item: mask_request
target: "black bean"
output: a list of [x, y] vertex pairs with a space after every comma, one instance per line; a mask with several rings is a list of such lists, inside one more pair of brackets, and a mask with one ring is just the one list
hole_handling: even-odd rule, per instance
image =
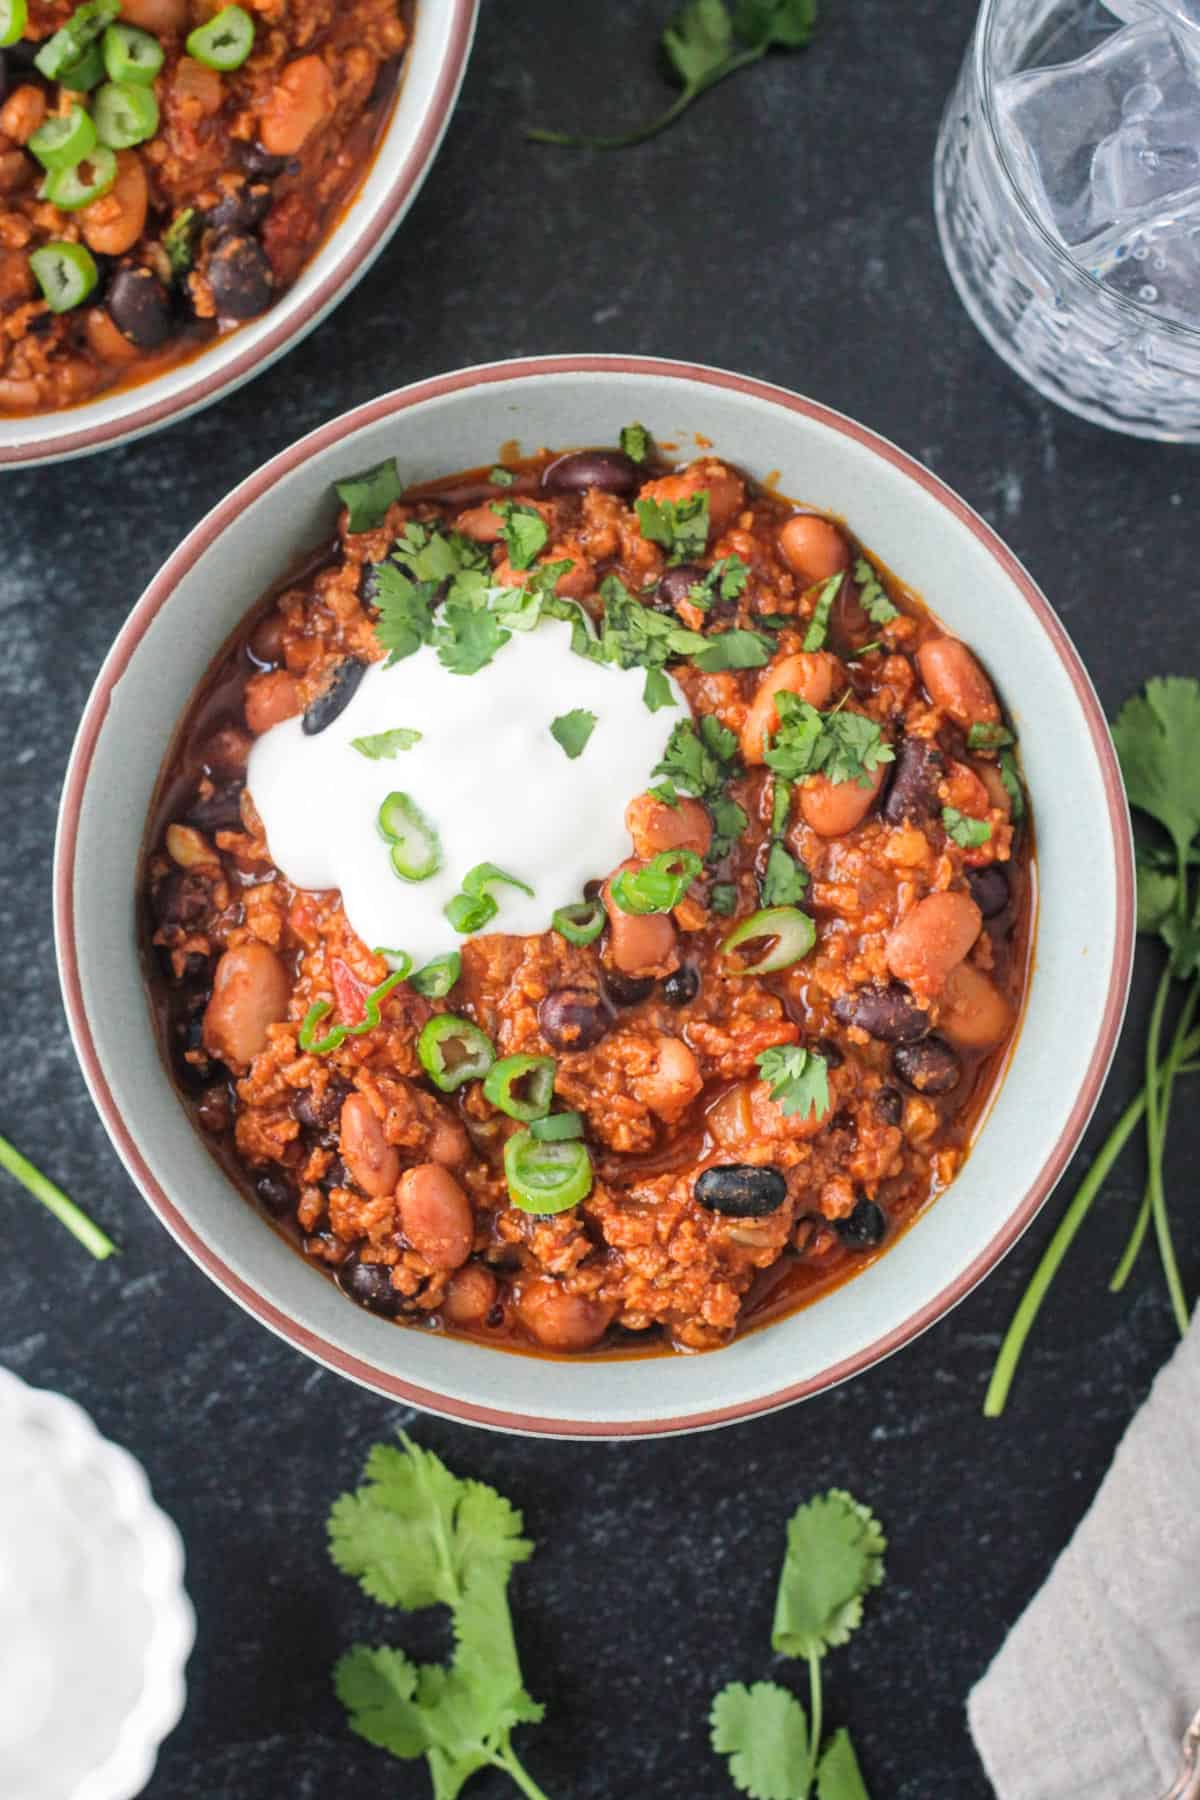
[[606, 969], [603, 976], [604, 992], [615, 1006], [628, 1007], [635, 1005], [646, 999], [655, 987], [655, 977], [633, 977], [611, 969]]
[[852, 1248], [871, 1248], [883, 1241], [887, 1228], [887, 1220], [884, 1211], [874, 1202], [864, 1197], [859, 1199], [850, 1215], [835, 1222], [836, 1230], [843, 1243]]
[[171, 334], [171, 313], [169, 297], [161, 282], [148, 268], [126, 266], [118, 269], [108, 287], [106, 297], [107, 310], [123, 336], [140, 349], [158, 348]]
[[227, 231], [239, 228], [252, 229], [262, 222], [270, 208], [273, 197], [271, 187], [263, 181], [249, 183], [240, 189], [226, 193], [206, 215], [208, 225], [212, 230]]
[[8, 91], [8, 66], [5, 52], [0, 49], [0, 103], [6, 98]]
[[558, 458], [545, 469], [542, 478], [543, 491], [552, 494], [580, 493], [592, 488], [622, 496], [632, 494], [639, 484], [641, 476], [636, 464], [624, 452], [600, 449], [570, 453]]
[[[177, 1076], [182, 1086], [195, 1093], [212, 1084], [216, 1071], [215, 1066], [203, 1052], [203, 1013], [197, 1013], [191, 1019], [181, 1022], [176, 1031], [174, 1064]], [[193, 1059], [189, 1061], [189, 1052]]]
[[698, 971], [694, 965], [684, 964], [663, 981], [663, 998], [672, 1006], [681, 1007], [690, 1003], [697, 995], [701, 986], [701, 979]]
[[242, 142], [235, 142], [235, 149], [242, 166], [250, 175], [267, 180], [272, 179], [283, 171], [287, 163], [287, 158], [269, 153], [256, 143]]
[[836, 1069], [842, 1066], [844, 1059], [843, 1051], [832, 1039], [823, 1038], [818, 1040], [813, 1047], [816, 1053], [820, 1055], [829, 1069]]
[[175, 979], [183, 985], [196, 985], [207, 978], [210, 968], [210, 957], [201, 952], [192, 950], [185, 955]]
[[940, 810], [937, 788], [945, 773], [945, 759], [935, 745], [921, 738], [903, 737], [898, 745], [890, 784], [882, 808], [883, 817], [890, 824], [897, 825], [907, 820], [919, 823], [935, 816]]
[[703, 579], [707, 571], [699, 564], [685, 562], [668, 569], [658, 582], [652, 602], [657, 609], [675, 612], [680, 604], [688, 600], [692, 587]]
[[208, 882], [197, 873], [174, 869], [155, 887], [151, 902], [153, 911], [160, 926], [190, 927], [196, 924], [206, 916], [210, 901]]
[[296, 1196], [292, 1185], [281, 1173], [267, 1172], [260, 1176], [255, 1183], [256, 1194], [266, 1209], [275, 1217], [284, 1217], [294, 1208]]
[[318, 1183], [327, 1193], [334, 1188], [348, 1189], [353, 1186], [348, 1170], [340, 1157], [335, 1157]]
[[337, 1276], [338, 1283], [349, 1296], [368, 1309], [386, 1316], [394, 1316], [400, 1304], [400, 1296], [392, 1286], [389, 1266], [354, 1262], [339, 1269]]
[[897, 983], [886, 986], [870, 985], [837, 997], [833, 1004], [834, 1015], [843, 1024], [854, 1026], [885, 1042], [906, 1044], [923, 1037], [930, 1027], [929, 1013], [917, 1006], [907, 988]]
[[959, 1084], [962, 1071], [959, 1057], [947, 1043], [935, 1037], [929, 1037], [916, 1044], [898, 1044], [892, 1054], [893, 1071], [911, 1089], [923, 1095], [942, 1095], [950, 1092]]
[[346, 658], [336, 666], [324, 690], [312, 701], [303, 714], [302, 730], [305, 735], [315, 735], [323, 731], [337, 719], [353, 697], [366, 671], [366, 664], [354, 658]]
[[1008, 875], [1003, 865], [993, 863], [967, 872], [968, 885], [972, 896], [985, 919], [996, 917], [1005, 910], [1010, 900], [1010, 888]]
[[786, 1182], [779, 1170], [769, 1165], [718, 1165], [706, 1169], [696, 1180], [693, 1191], [695, 1199], [707, 1209], [726, 1216], [759, 1217], [775, 1212], [787, 1198]]
[[311, 1130], [326, 1131], [338, 1123], [343, 1102], [351, 1090], [350, 1084], [334, 1077], [327, 1084], [319, 1101], [310, 1089], [297, 1094], [291, 1105], [292, 1114], [302, 1125]]
[[261, 246], [250, 236], [240, 233], [222, 238], [209, 256], [207, 274], [219, 315], [226, 318], [245, 319], [257, 316], [267, 309], [271, 301], [273, 280], [270, 264]]
[[187, 823], [203, 831], [236, 830], [242, 828], [241, 797], [243, 785], [240, 781], [236, 785], [217, 790], [207, 798], [195, 801], [185, 814]]
[[875, 1110], [887, 1125], [898, 1126], [903, 1115], [903, 1098], [896, 1088], [888, 1086], [879, 1089], [874, 1099]]
[[538, 1017], [540, 1029], [547, 1042], [555, 1049], [566, 1052], [587, 1050], [599, 1042], [611, 1027], [614, 1015], [611, 1004], [602, 993], [586, 989], [568, 988], [551, 992], [540, 1003]]

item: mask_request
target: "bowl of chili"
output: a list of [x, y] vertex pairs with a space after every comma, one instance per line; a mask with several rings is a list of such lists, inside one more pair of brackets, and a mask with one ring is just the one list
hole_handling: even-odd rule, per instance
[[[1120, 1029], [1133, 949], [1133, 882], [1128, 819], [1111, 741], [1085, 671], [1047, 600], [986, 523], [903, 451], [817, 403], [735, 374], [649, 359], [577, 355], [467, 369], [383, 397], [316, 431], [245, 482], [188, 536], [138, 603], [96, 681], [64, 786], [55, 874], [56, 942], [74, 1044], [105, 1125], [141, 1192], [190, 1255], [253, 1315], [327, 1366], [398, 1399], [487, 1426], [557, 1435], [642, 1435], [716, 1426], [804, 1398], [872, 1365], [948, 1312], [1013, 1245], [1061, 1176], [1095, 1104]], [[554, 695], [544, 740], [503, 685], [504, 658], [550, 657], [521, 693]], [[558, 698], [631, 679], [638, 691], [605, 750], [602, 702], [558, 712]], [[568, 792], [594, 827], [594, 885], [570, 899], [576, 869]], [[628, 807], [633, 856], [607, 833], [658, 744], [666, 772]], [[514, 768], [534, 772], [554, 833], [536, 840], [537, 804], [513, 805]], [[477, 805], [456, 761], [483, 718], [487, 753], [474, 746]], [[401, 926], [373, 944], [377, 903]], [[489, 811], [504, 822], [504, 843], [482, 841]], [[338, 836], [356, 806], [371, 831]], [[267, 1008], [247, 1023], [247, 987]]]
[[197, 5], [191, 0], [87, 0], [72, 8], [6, 0], [0, 14], [0, 466], [21, 466], [86, 454], [173, 422], [253, 377], [320, 322], [378, 257], [421, 187], [451, 116], [473, 38], [478, 0], [348, 0], [332, 10], [314, 0], [296, 0], [275, 23], [256, 7]]

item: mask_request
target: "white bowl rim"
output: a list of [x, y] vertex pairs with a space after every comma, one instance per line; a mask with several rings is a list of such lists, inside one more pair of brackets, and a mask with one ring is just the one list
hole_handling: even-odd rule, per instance
[[[102, 666], [84, 711], [64, 781], [55, 847], [53, 889], [56, 954], [68, 1023], [82, 1071], [107, 1133], [136, 1185], [172, 1236], [223, 1291], [279, 1336], [324, 1366], [386, 1397], [430, 1413], [501, 1431], [569, 1438], [651, 1437], [714, 1427], [767, 1413], [836, 1386], [907, 1345], [959, 1303], [1017, 1242], [1057, 1184], [1076, 1149], [1100, 1095], [1120, 1034], [1132, 970], [1136, 915], [1132, 832], [1122, 779], [1103, 711], [1077, 651], [1041, 589], [990, 526], [933, 472], [877, 433], [824, 405], [774, 384], [711, 366], [637, 355], [557, 354], [476, 365], [399, 388], [342, 414], [283, 450], [240, 484], [191, 530], [138, 600]], [[235, 519], [298, 465], [372, 423], [464, 388], [543, 376], [582, 374], [633, 376], [702, 384], [742, 393], [789, 410], [847, 437], [909, 477], [972, 534], [1022, 596], [1067, 673], [1085, 717], [1102, 780], [1115, 862], [1115, 949], [1101, 1022], [1084, 1081], [1037, 1178], [1000, 1229], [964, 1270], [897, 1326], [832, 1366], [762, 1396], [674, 1417], [626, 1420], [549, 1418], [490, 1407], [428, 1389], [337, 1346], [269, 1302], [236, 1273], [180, 1212], [146, 1164], [107, 1083], [83, 1000], [75, 928], [76, 845], [85, 789], [113, 690], [173, 588]]]
[[[27, 467], [84, 456], [143, 435], [195, 413], [258, 375], [311, 332], [367, 272], [401, 222], [424, 182], [454, 111], [473, 40], [480, 0], [435, 0], [451, 9], [445, 56], [411, 145], [388, 189], [364, 220], [355, 219], [353, 194], [348, 209], [314, 252], [317, 260], [335, 250], [343, 235], [348, 240], [316, 287], [296, 307], [288, 307], [286, 292], [264, 320], [277, 310], [280, 315], [264, 334], [236, 349], [242, 330], [229, 338], [230, 354], [222, 355], [220, 339], [191, 358], [191, 377], [169, 394], [154, 399], [157, 376], [125, 390], [131, 398], [145, 394], [144, 404], [130, 404], [106, 421], [71, 429], [82, 408], [74, 407], [42, 415], [47, 423], [42, 437], [10, 444], [0, 441], [0, 468]], [[378, 160], [394, 127], [394, 115], [372, 154]]]

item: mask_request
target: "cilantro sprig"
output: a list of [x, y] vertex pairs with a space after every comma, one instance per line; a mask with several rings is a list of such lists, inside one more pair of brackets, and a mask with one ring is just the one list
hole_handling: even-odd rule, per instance
[[713, 714], [700, 717], [698, 729], [690, 720], [678, 722], [671, 733], [663, 758], [651, 773], [667, 777], [664, 786], [650, 790], [670, 804], [675, 802], [678, 788], [703, 800], [713, 821], [714, 833], [709, 852], [709, 861], [721, 859], [749, 825], [746, 811], [727, 794], [727, 784], [737, 771], [737, 739]]
[[679, 96], [663, 113], [645, 125], [617, 136], [597, 136], [534, 128], [527, 129], [526, 136], [533, 141], [562, 146], [616, 149], [640, 143], [664, 130], [702, 94], [733, 73], [760, 60], [773, 47], [797, 49], [807, 46], [814, 32], [818, 0], [739, 0], [731, 7], [722, 0], [687, 0], [662, 33], [661, 42], [670, 70], [682, 87]]
[[884, 1534], [872, 1514], [843, 1490], [833, 1489], [798, 1508], [788, 1523], [786, 1555], [778, 1584], [771, 1645], [778, 1654], [807, 1662], [810, 1692], [809, 1713], [791, 1691], [773, 1682], [730, 1683], [715, 1696], [710, 1716], [712, 1748], [729, 1759], [729, 1771], [736, 1787], [754, 1800], [808, 1800], [815, 1784], [819, 1800], [869, 1800], [851, 1739], [844, 1729], [837, 1730], [823, 1747], [822, 1660], [829, 1650], [844, 1645], [861, 1622], [864, 1598], [883, 1580]]
[[337, 1500], [329, 1517], [329, 1551], [338, 1569], [358, 1580], [369, 1599], [409, 1613], [440, 1605], [449, 1607], [454, 1643], [451, 1663], [417, 1665], [398, 1649], [355, 1644], [336, 1664], [333, 1683], [355, 1733], [406, 1762], [426, 1759], [436, 1800], [454, 1800], [471, 1776], [489, 1766], [503, 1771], [529, 1800], [548, 1800], [519, 1759], [511, 1740], [517, 1726], [540, 1723], [545, 1709], [526, 1692], [506, 1593], [511, 1571], [533, 1553], [519, 1512], [491, 1486], [454, 1476], [438, 1458], [401, 1435], [400, 1447], [380, 1443], [369, 1453], [363, 1485]]
[[762, 1079], [769, 1084], [771, 1098], [778, 1102], [784, 1116], [821, 1117], [829, 1110], [828, 1062], [818, 1053], [793, 1044], [768, 1049], [757, 1056], [756, 1061]]
[[671, 564], [683, 562], [703, 553], [706, 547], [709, 529], [709, 495], [706, 489], [676, 501], [639, 498], [635, 502], [641, 536], [667, 550]]
[[865, 716], [836, 708], [824, 714], [792, 693], [781, 691], [774, 697], [779, 726], [763, 759], [770, 768], [790, 782], [823, 773], [832, 784], [855, 780], [861, 787], [871, 786], [871, 775], [878, 765], [894, 760], [894, 749], [884, 740], [879, 725]]
[[[1200, 857], [1200, 680], [1169, 676], [1151, 680], [1121, 708], [1112, 730], [1130, 805], [1160, 829], [1141, 838], [1137, 846], [1138, 930], [1159, 940], [1166, 953], [1151, 1008], [1144, 1049], [1142, 1086], [1115, 1123], [1053, 1234], [1011, 1320], [996, 1361], [983, 1406], [987, 1417], [1003, 1413], [1024, 1345], [1061, 1264], [1124, 1146], [1145, 1121], [1147, 1176], [1142, 1200], [1124, 1251], [1110, 1281], [1110, 1292], [1123, 1290], [1152, 1223], [1174, 1318], [1182, 1336], [1187, 1327], [1190, 1310], [1179, 1273], [1167, 1203], [1164, 1168], [1167, 1133], [1176, 1080], [1200, 1068], [1200, 1030], [1195, 1023], [1200, 1002], [1200, 882], [1195, 873]], [[1011, 749], [1000, 747], [1001, 773], [1007, 757], [1016, 779]]]

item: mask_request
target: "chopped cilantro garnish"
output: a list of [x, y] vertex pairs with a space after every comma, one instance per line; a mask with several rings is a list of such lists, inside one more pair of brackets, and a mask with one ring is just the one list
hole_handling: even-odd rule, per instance
[[512, 471], [500, 465], [495, 465], [489, 472], [488, 480], [493, 485], [504, 487], [511, 487], [515, 478]]
[[400, 498], [403, 488], [394, 457], [333, 484], [336, 492], [348, 511], [347, 530], [353, 534], [374, 529], [382, 523], [390, 505]]
[[953, 807], [945, 806], [942, 810], [942, 824], [947, 834], [954, 843], [963, 849], [975, 849], [991, 840], [992, 828], [989, 822], [976, 819]]
[[699, 732], [691, 720], [678, 722], [672, 732], [662, 761], [651, 773], [664, 775], [684, 791], [705, 797], [723, 788], [736, 752], [736, 738], [711, 715], [704, 715], [699, 722]]
[[434, 525], [410, 522], [390, 550], [389, 557], [403, 566], [416, 580], [440, 583], [471, 571], [485, 573], [490, 569], [486, 548], [456, 531], [445, 531]]
[[845, 711], [821, 712], [784, 690], [775, 696], [780, 723], [771, 747], [765, 753], [766, 764], [789, 780], [799, 780], [820, 773], [834, 784], [855, 779], [861, 787], [871, 786], [870, 775], [880, 763], [894, 761], [894, 751], [883, 739], [879, 726], [865, 716]]
[[1024, 818], [1026, 807], [1023, 787], [1015, 757], [1011, 749], [1005, 748], [999, 754], [999, 772], [1010, 799], [1013, 820], [1018, 823]]
[[774, 650], [774, 641], [765, 634], [750, 630], [735, 628], [708, 638], [705, 648], [692, 656], [696, 667], [707, 673], [714, 673], [722, 670], [763, 667], [768, 663]]
[[717, 795], [709, 797], [707, 804], [713, 821], [714, 833], [709, 853], [709, 860], [716, 860], [725, 855], [746, 829], [749, 822], [746, 812], [741, 806], [726, 795]]
[[713, 564], [700, 581], [693, 584], [688, 595], [688, 602], [702, 610], [708, 610], [715, 598], [731, 602], [739, 598], [745, 589], [750, 571], [740, 557], [733, 553]]
[[722, 916], [729, 916], [736, 910], [738, 895], [737, 887], [731, 883], [714, 883], [710, 890], [709, 904], [712, 911]]
[[501, 502], [491, 502], [491, 509], [503, 519], [503, 535], [510, 563], [515, 571], [528, 569], [548, 542], [548, 529], [540, 514], [531, 506], [509, 501]]
[[764, 1050], [755, 1059], [762, 1079], [770, 1086], [771, 1098], [778, 1102], [785, 1116], [823, 1116], [830, 1106], [827, 1061], [818, 1053], [793, 1044]]
[[584, 749], [597, 723], [596, 715], [588, 709], [574, 709], [553, 719], [549, 729], [551, 734], [559, 744], [569, 759], [575, 760]]
[[374, 565], [369, 573], [366, 598], [380, 610], [374, 631], [380, 644], [389, 654], [386, 667], [411, 655], [421, 646], [432, 641], [432, 605], [437, 585], [431, 581], [414, 582], [407, 574], [390, 562]]
[[761, 898], [765, 907], [800, 904], [806, 896], [809, 884], [809, 872], [784, 847], [779, 841], [771, 844], [763, 876], [760, 883]]
[[783, 776], [776, 775], [773, 780], [772, 799], [771, 836], [777, 838], [782, 836], [789, 822], [791, 807], [791, 785]]
[[677, 704], [668, 679], [663, 670], [659, 668], [647, 669], [643, 693], [643, 700], [648, 709], [653, 712]]
[[604, 612], [597, 649], [600, 659], [624, 668], [638, 667], [659, 668], [672, 657], [691, 655], [705, 649], [708, 641], [699, 633], [688, 630], [676, 620], [635, 600], [615, 576], [608, 575], [601, 584], [600, 595], [604, 603]]
[[414, 728], [397, 727], [377, 734], [351, 739], [351, 746], [364, 756], [372, 760], [392, 759], [399, 753], [413, 748], [421, 739], [423, 734]]
[[859, 557], [855, 562], [854, 577], [860, 588], [860, 603], [872, 622], [877, 625], [885, 625], [899, 616], [898, 610], [888, 597], [874, 569], [867, 559]]
[[842, 571], [823, 582], [818, 593], [809, 625], [802, 646], [805, 652], [814, 652], [822, 649], [826, 642], [832, 607], [843, 581]]
[[500, 625], [497, 615], [486, 605], [486, 596], [457, 595], [452, 592], [438, 612], [434, 635], [439, 660], [450, 672], [463, 675], [474, 674], [491, 661], [499, 648], [510, 641], [511, 633]]
[[658, 544], [668, 551], [670, 563], [678, 563], [701, 555], [706, 547], [709, 529], [709, 495], [705, 489], [677, 501], [649, 499], [638, 499], [635, 503], [641, 537]]
[[192, 267], [195, 240], [199, 219], [195, 209], [188, 207], [175, 214], [162, 236], [162, 246], [167, 256], [172, 273], [177, 278], [185, 273]]
[[636, 422], [620, 429], [619, 446], [622, 452], [631, 458], [635, 463], [643, 464], [648, 460], [651, 446], [650, 434], [644, 426]]
[[1013, 733], [1001, 723], [972, 723], [967, 735], [968, 748], [975, 750], [997, 750], [1012, 746], [1016, 741]]

